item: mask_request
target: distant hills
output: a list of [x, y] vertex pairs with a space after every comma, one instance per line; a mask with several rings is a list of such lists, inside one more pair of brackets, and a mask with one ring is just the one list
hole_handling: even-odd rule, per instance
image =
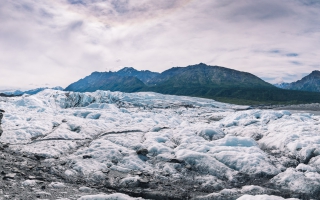
[[295, 82], [289, 83], [285, 83], [275, 84], [275, 86], [283, 89], [294, 90], [305, 91], [316, 92], [320, 92], [320, 71], [316, 70], [310, 74]]
[[288, 89], [288, 88], [290, 84], [291, 83], [282, 82], [280, 83], [274, 84], [274, 86], [275, 86], [282, 89]]
[[27, 94], [31, 95], [36, 94], [46, 89], [65, 90], [61, 87], [60, 86], [56, 87], [50, 88], [46, 87], [43, 87], [29, 90], [23, 91], [19, 90], [9, 91], [2, 91], [3, 96], [20, 96], [24, 94]]
[[65, 89], [66, 91], [87, 92], [92, 92], [98, 90], [106, 90], [128, 92], [134, 92], [149, 91], [167, 94], [192, 96], [216, 99], [219, 101], [240, 104], [283, 104], [320, 102], [320, 93], [297, 91], [293, 91], [280, 89], [264, 81], [258, 77], [252, 74], [222, 67], [216, 66], [211, 66], [201, 63], [196, 65], [192, 65], [185, 67], [175, 67], [160, 73], [148, 71], [139, 71], [133, 68], [124, 68], [116, 72], [94, 72], [90, 75], [70, 85]]
[[113, 91], [117, 90], [127, 92], [132, 92], [150, 90], [162, 90], [172, 86], [173, 88], [188, 87], [200, 87], [198, 86], [207, 87], [232, 87], [236, 84], [246, 87], [275, 87], [270, 84], [265, 82], [259, 78], [251, 74], [217, 66], [210, 66], [200, 63], [201, 64], [184, 67], [175, 67], [161, 73], [157, 73], [148, 71], [139, 71], [133, 68], [124, 68], [116, 72], [94, 72], [90, 75], [68, 86], [65, 90], [67, 91], [86, 92], [86, 91], [90, 92], [98, 90], [109, 90]]
[[0, 93], [0, 97], [14, 97], [16, 95], [8, 95], [4, 93]]
[[199, 86], [222, 87], [232, 87], [236, 84], [240, 85], [243, 87], [274, 87], [270, 84], [265, 82], [259, 78], [251, 74], [246, 72], [242, 72], [222, 67], [216, 66], [209, 66], [205, 64], [201, 63], [197, 65], [193, 65], [186, 67], [175, 67], [165, 71], [157, 76], [151, 81], [149, 83], [150, 86], [155, 85], [159, 86], [162, 85], [170, 85], [174, 87], [188, 87]]
[[148, 85], [150, 81], [151, 81], [156, 77], [160, 75], [160, 73], [153, 72], [146, 70], [139, 71], [131, 67], [126, 67], [116, 72], [94, 72], [90, 75], [66, 87], [65, 91], [88, 92], [92, 92], [98, 90], [109, 90], [114, 91], [131, 92], [135, 92], [141, 90]]
[[134, 76], [128, 76], [120, 75], [116, 72], [93, 72], [92, 74], [72, 84], [65, 88], [66, 91], [85, 92], [93, 92], [97, 90], [109, 90], [113, 91], [132, 92], [138, 91], [142, 89], [145, 85], [140, 79]]

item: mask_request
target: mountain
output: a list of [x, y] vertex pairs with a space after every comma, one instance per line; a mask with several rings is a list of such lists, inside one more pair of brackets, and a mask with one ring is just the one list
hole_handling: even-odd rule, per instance
[[119, 75], [115, 72], [93, 72], [92, 74], [66, 87], [65, 91], [88, 92], [92, 92], [98, 90], [122, 91], [125, 92], [134, 92], [139, 90], [146, 86], [145, 85], [141, 80], [140, 81], [137, 77], [131, 76], [124, 76]]
[[153, 79], [161, 73], [153, 72], [148, 70], [144, 70], [140, 71], [135, 69], [131, 67], [126, 67], [116, 72], [94, 72], [90, 75], [68, 86], [65, 90], [67, 91], [88, 92], [92, 92], [98, 90], [123, 91], [121, 92], [135, 92], [140, 90], [145, 87]]
[[283, 83], [278, 83], [273, 85], [275, 86], [282, 89], [288, 89], [288, 88], [290, 85], [290, 83], [282, 82]]
[[45, 87], [39, 88], [23, 91], [19, 90], [11, 91], [7, 91], [1, 92], [4, 94], [10, 96], [20, 96], [24, 94], [28, 94], [31, 95], [36, 94], [46, 89], [62, 90], [60, 91], [65, 90], [62, 87], [58, 86], [56, 87], [51, 88]]
[[154, 72], [148, 71], [150, 70], [145, 70], [139, 71], [131, 67], [126, 67], [116, 72], [115, 74], [119, 76], [128, 77], [130, 76], [135, 77], [142, 81], [145, 84], [147, 84], [160, 74], [161, 73]]
[[310, 74], [299, 80], [295, 82], [289, 83], [284, 83], [281, 85], [279, 86], [283, 86], [283, 89], [296, 90], [305, 91], [316, 92], [320, 92], [320, 71], [316, 70]]
[[252, 74], [222, 67], [216, 66], [211, 66], [201, 63], [196, 65], [192, 65], [185, 67], [174, 67], [159, 74], [148, 71], [139, 71], [132, 68], [126, 68], [122, 69], [117, 72], [95, 72], [88, 76], [70, 85], [65, 89], [66, 91], [87, 92], [92, 92], [98, 90], [106, 90], [128, 92], [136, 92], [147, 91], [156, 92], [164, 94], [191, 96], [209, 98], [224, 102], [240, 104], [274, 104], [311, 103], [320, 101], [320, 94], [316, 93], [297, 91], [293, 91], [280, 89], [264, 81], [258, 77]]
[[174, 87], [188, 87], [192, 86], [217, 87], [234, 87], [235, 84], [241, 87], [273, 87], [272, 85], [253, 75], [248, 73], [217, 66], [209, 66], [201, 62], [200, 64], [188, 66], [189, 67], [176, 67], [165, 71], [158, 76], [150, 82], [157, 86], [164, 85], [171, 85]]

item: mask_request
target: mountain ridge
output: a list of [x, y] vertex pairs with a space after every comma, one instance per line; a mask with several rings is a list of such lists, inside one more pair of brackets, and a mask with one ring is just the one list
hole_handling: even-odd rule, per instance
[[31, 95], [36, 94], [46, 89], [48, 89], [61, 90], [61, 91], [65, 89], [59, 86], [55, 86], [57, 87], [48, 88], [50, 87], [43, 87], [27, 90], [22, 90], [6, 91], [2, 91], [1, 93], [5, 94], [3, 95], [14, 96], [19, 96], [24, 94], [28, 94]]
[[272, 85], [264, 81], [258, 77], [252, 74], [223, 67], [217, 66], [210, 66], [202, 63], [195, 65], [190, 65], [186, 67], [177, 67], [169, 69], [160, 74], [153, 82], [166, 84], [172, 82], [177, 86], [182, 83], [185, 84], [196, 84], [200, 85], [209, 84], [218, 86], [225, 85], [233, 85], [235, 81], [240, 83], [246, 87], [273, 87]]
[[107, 90], [116, 91], [118, 90], [124, 92], [133, 92], [137, 91], [146, 85], [139, 79], [137, 77], [131, 76], [125, 77], [127, 76], [120, 76], [116, 74], [118, 73], [112, 72], [93, 72], [92, 74], [76, 82], [71, 84], [67, 87], [66, 86], [65, 91], [87, 92], [93, 92], [97, 90]]
[[294, 90], [302, 91], [315, 92], [320, 92], [320, 71], [318, 70], [314, 70], [308, 75], [297, 81], [290, 83], [285, 83], [275, 84], [275, 86], [283, 89]]
[[[94, 72], [90, 75], [76, 82], [69, 85], [65, 90], [79, 92], [92, 92], [98, 90], [104, 90], [128, 92], [156, 92], [164, 94], [192, 96], [214, 99], [224, 102], [240, 104], [255, 104], [266, 103], [268, 104], [291, 103], [295, 104], [300, 103], [315, 103], [320, 101], [320, 94], [308, 92], [292, 91], [280, 89], [271, 84], [264, 81], [260, 78], [248, 72], [243, 72], [219, 66], [210, 66], [203, 63], [194, 65], [190, 65], [186, 67], [174, 67], [161, 73], [153, 73], [147, 70], [143, 71], [139, 71], [132, 68], [124, 68], [116, 72]], [[137, 77], [144, 77], [144, 82], [140, 79]]]
[[132, 76], [137, 78], [143, 82], [144, 84], [148, 84], [152, 79], [153, 78], [160, 74], [161, 73], [156, 72], [152, 72], [148, 70], [140, 70], [142, 71], [137, 70], [132, 67], [125, 67], [116, 72], [116, 74], [119, 76]]

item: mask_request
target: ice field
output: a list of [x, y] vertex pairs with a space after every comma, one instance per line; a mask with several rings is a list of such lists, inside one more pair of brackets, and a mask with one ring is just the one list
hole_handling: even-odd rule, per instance
[[[51, 90], [46, 90], [35, 95], [0, 99], [0, 109], [6, 110], [2, 123], [3, 133], [0, 142], [7, 145], [6, 151], [35, 161], [37, 165], [45, 166], [43, 172], [60, 178], [60, 182], [52, 182], [49, 186], [59, 193], [59, 188], [80, 186], [65, 199], [207, 199], [265, 199], [276, 200], [293, 198], [300, 199], [320, 199], [320, 116], [304, 113], [293, 113], [283, 110], [253, 110], [246, 106], [239, 106], [217, 102], [213, 100], [199, 98], [165, 95], [154, 93], [130, 93], [99, 91], [91, 93], [80, 93]], [[16, 187], [36, 188], [38, 184], [36, 180], [21, 176], [20, 180], [15, 180]], [[0, 198], [6, 199], [10, 194], [0, 190]], [[28, 161], [21, 161], [18, 166], [28, 166]], [[46, 199], [56, 199], [56, 196], [49, 195]], [[112, 194], [106, 188], [117, 193]]]

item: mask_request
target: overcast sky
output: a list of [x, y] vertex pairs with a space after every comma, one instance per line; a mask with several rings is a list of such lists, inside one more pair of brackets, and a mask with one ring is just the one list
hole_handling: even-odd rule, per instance
[[0, 64], [1, 74], [0, 89], [11, 88], [19, 88], [26, 89], [47, 86], [60, 86], [65, 87], [71, 83], [90, 74], [94, 71], [103, 71], [116, 70], [126, 66], [130, 66], [140, 70], [144, 69], [160, 72], [175, 66], [186, 66], [202, 62], [211, 65], [217, 65], [252, 73], [271, 83], [295, 81], [315, 70], [320, 70], [320, 0], [21, 0], [17, 1], [9, 0], [1, 0], [0, 9]]

